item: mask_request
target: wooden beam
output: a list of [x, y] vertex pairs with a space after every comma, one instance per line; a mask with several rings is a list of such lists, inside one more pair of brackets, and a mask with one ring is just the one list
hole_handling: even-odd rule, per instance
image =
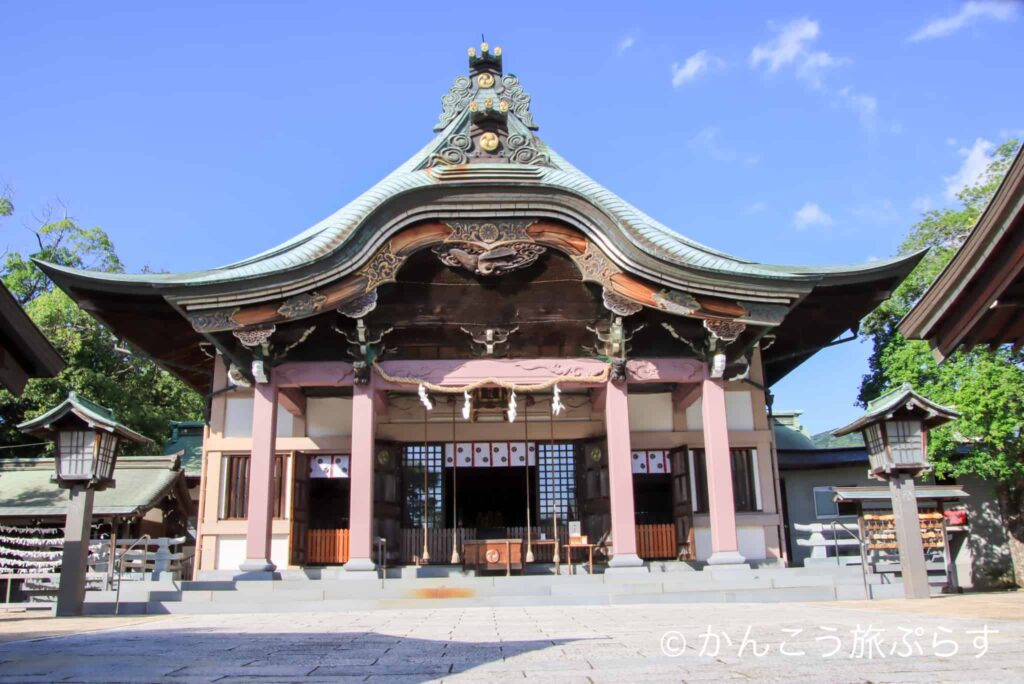
[[701, 396], [702, 390], [701, 385], [697, 383], [681, 383], [676, 385], [672, 393], [672, 402], [675, 410], [680, 411], [684, 411], [694, 403]]
[[375, 391], [373, 395], [374, 411], [377, 416], [387, 417], [389, 413], [389, 405], [387, 391]]
[[602, 420], [605, 412], [606, 394], [606, 387], [602, 386], [590, 389], [591, 415], [591, 420]]
[[300, 389], [291, 387], [279, 389], [279, 404], [295, 417], [304, 417], [306, 410], [306, 398]]

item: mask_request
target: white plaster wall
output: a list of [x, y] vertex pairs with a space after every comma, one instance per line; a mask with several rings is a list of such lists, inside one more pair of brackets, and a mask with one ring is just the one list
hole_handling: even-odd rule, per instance
[[[226, 401], [224, 437], [251, 437], [253, 413], [253, 398], [249, 396], [241, 396], [239, 397], [228, 397]], [[288, 437], [293, 436], [294, 422], [292, 414], [283, 408], [279, 402], [277, 420], [277, 437]]]
[[[754, 431], [754, 417], [751, 393], [747, 391], [726, 391], [725, 395], [728, 427], [729, 431]], [[703, 431], [702, 414], [702, 399], [699, 398], [687, 408], [686, 413], [687, 429], [691, 431]]]
[[351, 436], [352, 400], [349, 398], [331, 398], [307, 398], [306, 413], [306, 432], [308, 437], [341, 436]]
[[[764, 527], [760, 525], [756, 526], [737, 526], [737, 537], [739, 553], [748, 561], [765, 560], [767, 556]], [[711, 532], [709, 527], [694, 527], [694, 537], [696, 549], [696, 560], [705, 561], [711, 556]]]
[[628, 396], [628, 405], [630, 429], [635, 432], [657, 432], [662, 431], [671, 432], [673, 428], [673, 417], [672, 396], [670, 392], [660, 394], [632, 394]]
[[[216, 569], [237, 570], [246, 558], [246, 537], [242, 535], [219, 535], [217, 539], [216, 554]], [[271, 561], [279, 568], [288, 567], [288, 534], [276, 534], [272, 536], [271, 547]]]

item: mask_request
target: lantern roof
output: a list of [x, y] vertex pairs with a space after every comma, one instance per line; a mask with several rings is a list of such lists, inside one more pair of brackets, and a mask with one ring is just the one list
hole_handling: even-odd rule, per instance
[[959, 418], [960, 414], [952, 407], [942, 405], [930, 400], [915, 391], [910, 383], [903, 383], [901, 386], [891, 389], [868, 403], [865, 414], [850, 424], [832, 432], [833, 436], [837, 437], [859, 431], [870, 424], [890, 419], [899, 411], [903, 411], [920, 416], [925, 428], [929, 429]]
[[[834, 500], [838, 502], [847, 501], [891, 501], [892, 495], [888, 486], [843, 486], [831, 488], [834, 494]], [[952, 485], [922, 485], [915, 486], [915, 495], [917, 500], [950, 500], [967, 498], [971, 495], [960, 486]]]
[[64, 401], [37, 418], [22, 423], [17, 426], [20, 431], [41, 437], [49, 437], [57, 424], [69, 415], [73, 415], [92, 428], [114, 433], [123, 439], [140, 444], [153, 443], [150, 439], [134, 431], [116, 420], [113, 411], [83, 397], [72, 391]]

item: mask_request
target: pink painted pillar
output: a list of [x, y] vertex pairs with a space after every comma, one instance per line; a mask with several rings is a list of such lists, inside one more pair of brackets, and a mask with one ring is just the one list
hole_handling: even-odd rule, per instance
[[709, 565], [726, 565], [745, 564], [745, 559], [738, 550], [735, 507], [724, 387], [721, 380], [705, 379], [703, 383], [702, 402], [703, 426], [712, 548], [712, 553], [708, 560]]
[[375, 442], [375, 421], [373, 381], [368, 384], [353, 386], [350, 489], [350, 558], [344, 567], [347, 572], [376, 571], [374, 560], [373, 535], [374, 452]]
[[609, 563], [609, 571], [624, 569], [647, 570], [637, 554], [630, 431], [628, 405], [628, 391], [626, 383], [608, 382], [605, 392], [605, 416], [608, 451], [608, 460], [613, 556]]
[[256, 384], [254, 390], [253, 409], [252, 442], [249, 470], [246, 554], [246, 559], [240, 567], [244, 572], [261, 573], [273, 572], [276, 568], [271, 559], [271, 547], [273, 508], [273, 463], [276, 450], [277, 401], [278, 388], [272, 380], [268, 383]]

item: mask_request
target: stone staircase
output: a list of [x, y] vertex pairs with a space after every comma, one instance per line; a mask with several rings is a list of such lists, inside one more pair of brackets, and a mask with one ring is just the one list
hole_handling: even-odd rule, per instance
[[[240, 581], [218, 578], [217, 573], [207, 573], [205, 580], [174, 582], [140, 582], [122, 586], [119, 614], [220, 613], [269, 613], [465, 607], [747, 602], [862, 600], [867, 598], [859, 567], [722, 569], [713, 567], [698, 571], [683, 563], [652, 563], [646, 572], [631, 574], [530, 574], [523, 576], [475, 576], [455, 568], [438, 567], [393, 569], [385, 580], [348, 575], [341, 569], [283, 571], [281, 579]], [[903, 596], [901, 583], [890, 576], [868, 576], [870, 598], [893, 598]], [[114, 592], [88, 592], [86, 614], [114, 614], [115, 608]]]

